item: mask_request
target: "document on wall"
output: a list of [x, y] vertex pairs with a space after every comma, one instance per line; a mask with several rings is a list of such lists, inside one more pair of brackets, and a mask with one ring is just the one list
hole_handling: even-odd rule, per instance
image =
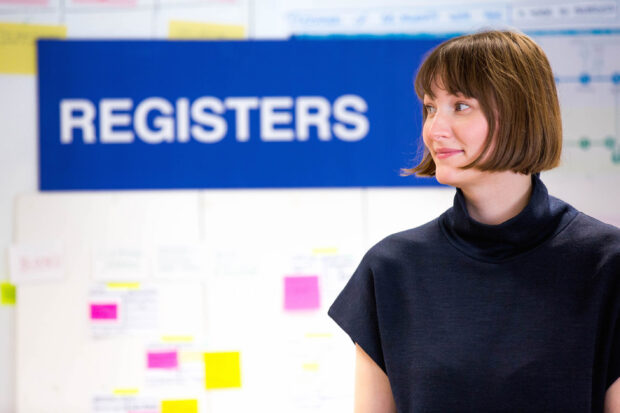
[[[301, 298], [306, 297], [306, 301], [314, 303], [314, 309], [324, 308], [330, 305], [349, 280], [361, 258], [360, 252], [352, 248], [337, 247], [317, 247], [307, 250], [293, 251], [289, 255], [286, 267], [289, 274], [305, 274], [305, 280], [292, 280], [286, 277], [284, 281], [294, 282], [305, 289], [285, 289], [285, 303], [290, 294], [296, 292]], [[317, 281], [311, 280], [310, 275], [315, 275]], [[289, 296], [297, 300], [293, 294]]]
[[92, 413], [132, 413], [136, 412], [145, 413], [160, 413], [160, 402], [157, 397], [135, 394], [112, 394], [108, 395], [97, 395], [92, 398]]
[[207, 262], [208, 251], [206, 246], [201, 244], [177, 244], [175, 245], [158, 245], [153, 250], [153, 275], [155, 279], [174, 280], [198, 280], [206, 278], [207, 274]]
[[220, 278], [227, 278], [249, 276], [256, 276], [260, 273], [262, 266], [265, 261], [265, 255], [262, 251], [258, 252], [256, 250], [242, 249], [232, 250], [234, 249], [216, 249], [213, 254], [213, 276]]
[[[339, 411], [351, 411], [353, 407], [351, 403], [353, 399], [353, 381], [354, 363], [353, 352], [342, 353], [339, 339], [331, 332], [327, 330], [323, 331], [311, 331], [291, 337], [286, 348], [292, 349], [286, 355], [283, 361], [286, 365], [283, 374], [290, 378], [283, 392], [286, 396], [289, 409], [296, 412]], [[344, 362], [350, 362], [348, 370], [342, 368]], [[342, 383], [352, 383], [347, 387]]]
[[156, 333], [158, 326], [159, 300], [159, 292], [155, 287], [133, 282], [131, 283], [104, 283], [96, 284], [92, 287], [89, 295], [88, 312], [92, 333], [95, 338], [123, 335], [150, 335]]
[[44, 282], [61, 280], [65, 278], [65, 252], [63, 244], [57, 240], [52, 242], [42, 243], [14, 244], [9, 249], [9, 273], [11, 281], [15, 284]]
[[184, 342], [168, 343], [163, 342], [149, 344], [145, 350], [145, 382], [150, 388], [171, 387], [177, 387], [189, 390], [200, 391], [204, 388], [205, 375], [203, 357], [203, 353], [198, 345], [192, 342]]
[[148, 255], [146, 249], [139, 245], [115, 245], [95, 243], [92, 247], [91, 253], [92, 259], [92, 277], [94, 280], [107, 281], [122, 281], [143, 280], [147, 278], [149, 272], [148, 259]]

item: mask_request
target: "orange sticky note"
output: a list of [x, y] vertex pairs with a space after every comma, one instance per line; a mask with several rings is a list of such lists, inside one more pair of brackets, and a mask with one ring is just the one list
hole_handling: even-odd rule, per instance
[[240, 358], [240, 352], [212, 352], [210, 353], [204, 353], [206, 389], [241, 388]]
[[198, 400], [164, 400], [161, 404], [161, 413], [198, 413]]
[[0, 23], [0, 73], [17, 74], [36, 74], [37, 70], [36, 66], [37, 62], [36, 57], [36, 40], [40, 38], [66, 38], [67, 26], [8, 23]]

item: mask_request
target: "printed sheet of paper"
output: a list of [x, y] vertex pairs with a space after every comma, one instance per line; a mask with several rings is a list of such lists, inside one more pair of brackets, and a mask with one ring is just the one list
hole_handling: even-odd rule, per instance
[[[287, 290], [285, 286], [285, 310], [289, 311], [295, 306], [299, 307], [306, 306], [310, 308], [328, 308], [351, 277], [361, 259], [362, 253], [354, 248], [334, 247], [316, 247], [311, 249], [294, 251], [289, 254], [285, 270], [290, 274], [318, 274], [318, 284], [315, 291], [314, 285], [299, 286], [307, 289], [298, 293], [303, 294], [297, 297], [294, 289]], [[318, 301], [318, 307], [312, 307]], [[289, 301], [291, 307], [286, 306]]]
[[11, 23], [0, 23], [0, 73], [11, 74], [37, 74], [36, 45], [36, 40], [42, 38], [65, 38], [67, 31], [66, 26]]
[[169, 23], [169, 39], [245, 39], [245, 28], [243, 25], [223, 24], [196, 22], [192, 22], [176, 20], [171, 20]]
[[94, 280], [107, 281], [120, 281], [143, 280], [148, 277], [149, 270], [148, 263], [148, 255], [144, 248], [137, 246], [105, 245], [94, 244], [92, 248], [92, 277]]
[[206, 278], [207, 274], [207, 258], [208, 254], [207, 247], [203, 245], [187, 245], [179, 244], [177, 245], [160, 245], [155, 248], [153, 252], [153, 276], [158, 279], [177, 280], [198, 280]]
[[[352, 411], [354, 372], [354, 356], [349, 339], [328, 331], [317, 331], [297, 335], [285, 343], [288, 350], [283, 356], [284, 367], [283, 376], [290, 378], [284, 385], [283, 394], [290, 411], [305, 413], [324, 411]], [[349, 387], [344, 383], [350, 383]]]
[[187, 336], [191, 337], [196, 341], [202, 340], [205, 335], [206, 313], [204, 295], [204, 288], [202, 284], [198, 282], [157, 282], [157, 287], [159, 292], [158, 299], [159, 316], [158, 321], [160, 334], [164, 336], [182, 337]]
[[49, 242], [51, 243], [29, 244], [17, 244], [10, 247], [9, 252], [9, 273], [11, 281], [16, 284], [25, 283], [49, 281], [57, 281], [65, 278], [65, 253], [63, 245], [59, 242]]
[[145, 383], [151, 388], [176, 388], [186, 390], [190, 390], [199, 394], [204, 391], [205, 371], [204, 367], [203, 354], [199, 345], [190, 340], [184, 341], [162, 340], [161, 342], [153, 343], [148, 346], [145, 351]]
[[112, 395], [98, 395], [92, 398], [92, 409], [93, 413], [159, 413], [160, 402], [156, 397], [150, 396], [144, 396], [133, 394], [114, 394]]
[[158, 326], [159, 296], [158, 290], [152, 286], [145, 286], [135, 283], [110, 283], [108, 284], [97, 284], [90, 290], [88, 308], [92, 334], [97, 338], [122, 335], [144, 335], [155, 334]]
[[70, 0], [70, 3], [77, 5], [97, 5], [105, 7], [106, 6], [134, 6], [139, 2], [136, 0]]

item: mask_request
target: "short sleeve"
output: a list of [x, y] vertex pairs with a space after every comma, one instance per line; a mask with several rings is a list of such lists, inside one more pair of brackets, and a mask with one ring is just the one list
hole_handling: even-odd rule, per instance
[[349, 335], [353, 342], [358, 344], [376, 363], [385, 373], [386, 370], [379, 328], [374, 282], [374, 275], [370, 263], [370, 254], [367, 253], [350, 279], [338, 296], [328, 311], [328, 315]]
[[616, 286], [615, 290], [616, 292], [612, 309], [611, 338], [610, 336], [611, 343], [609, 347], [609, 360], [607, 366], [607, 373], [606, 388], [609, 388], [616, 380], [620, 378], [620, 265], [616, 269], [615, 282]]
[[608, 377], [606, 385], [606, 388], [609, 388], [616, 380], [620, 378], [620, 315], [616, 314], [615, 330], [612, 336], [612, 341], [609, 364], [608, 367]]

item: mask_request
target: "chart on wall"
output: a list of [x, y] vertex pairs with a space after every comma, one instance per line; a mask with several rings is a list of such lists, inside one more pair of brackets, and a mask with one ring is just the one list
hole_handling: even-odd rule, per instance
[[552, 1], [541, 3], [526, 1], [482, 1], [469, 3], [440, 0], [432, 3], [416, 1], [359, 2], [353, 7], [342, 1], [305, 1], [287, 5], [283, 13], [283, 24], [287, 33], [294, 36], [315, 38], [368, 37], [413, 37], [454, 36], [491, 28], [518, 30], [530, 35], [546, 52], [554, 72], [560, 102], [563, 124], [563, 150], [561, 166], [542, 175], [552, 194], [567, 200], [581, 210], [611, 224], [620, 225], [620, 214], [616, 211], [620, 202], [620, 191], [608, 190], [617, 186], [620, 181], [620, 12], [619, 1]]

